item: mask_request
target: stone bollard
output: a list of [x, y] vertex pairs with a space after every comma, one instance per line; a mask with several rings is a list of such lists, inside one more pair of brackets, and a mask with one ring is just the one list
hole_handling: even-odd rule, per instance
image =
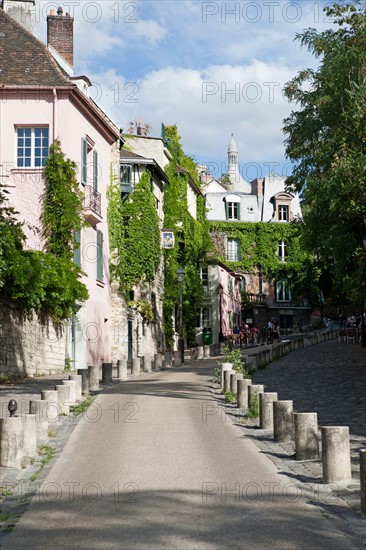
[[89, 390], [92, 391], [98, 391], [99, 389], [99, 366], [88, 366], [89, 376]]
[[223, 393], [230, 391], [230, 386], [231, 388], [230, 382], [231, 384], [231, 374], [235, 374], [235, 371], [233, 370], [225, 370], [224, 373], [224, 382]]
[[240, 409], [247, 410], [248, 408], [248, 387], [252, 385], [252, 380], [250, 379], [239, 379], [237, 384], [238, 388], [237, 393], [237, 407]]
[[60, 414], [69, 415], [70, 411], [71, 398], [70, 400], [71, 389], [70, 386], [63, 384], [61, 385], [56, 385], [55, 388], [58, 394], [58, 404], [60, 408]]
[[224, 372], [227, 370], [233, 370], [233, 364], [231, 363], [222, 363], [221, 366], [221, 380], [220, 387], [223, 388], [224, 386]]
[[23, 453], [24, 433], [24, 426], [21, 417], [13, 416], [15, 417], [8, 417], [0, 420], [0, 438], [1, 442], [0, 451], [0, 466], [21, 469], [24, 455]]
[[254, 400], [258, 399], [258, 410], [259, 408], [259, 395], [264, 392], [264, 385], [260, 384], [252, 384], [248, 386], [248, 405], [249, 407], [254, 404]]
[[277, 441], [290, 441], [294, 439], [293, 428], [293, 401], [287, 400], [273, 402], [273, 412], [274, 434], [274, 439]]
[[181, 353], [179, 349], [178, 351], [174, 351], [174, 363], [175, 367], [178, 367], [182, 365], [181, 358]]
[[163, 364], [163, 357], [161, 353], [156, 353], [155, 356], [155, 369], [161, 369]]
[[60, 408], [58, 404], [58, 392], [55, 390], [43, 390], [41, 393], [41, 399], [47, 402], [47, 405], [44, 410], [46, 413], [46, 418], [49, 423], [53, 423], [58, 421], [58, 417], [60, 413]]
[[127, 380], [127, 359], [125, 355], [123, 355], [118, 359], [117, 364], [117, 379], [121, 381]]
[[83, 368], [85, 369], [78, 369], [78, 373], [81, 377], [82, 393], [83, 397], [89, 395], [89, 372], [88, 368]]
[[211, 344], [210, 347], [210, 356], [212, 357], [216, 357], [220, 355], [220, 348], [219, 344]]
[[239, 379], [243, 379], [243, 374], [239, 373], [236, 372], [235, 374], [231, 376], [231, 388], [230, 390], [236, 398], [237, 395], [237, 383]]
[[143, 370], [144, 372], [149, 373], [152, 371], [151, 360], [151, 355], [147, 355], [143, 356]]
[[34, 414], [36, 418], [36, 434], [37, 442], [45, 442], [48, 438], [48, 434], [49, 424], [47, 418], [47, 413], [44, 409], [47, 402], [43, 400], [31, 400], [29, 404], [29, 410], [30, 414]]
[[69, 387], [69, 398], [68, 403], [69, 401], [69, 406], [71, 405], [75, 405], [77, 402], [76, 398], [77, 396], [77, 382], [73, 380], [63, 380], [63, 385]]
[[132, 360], [132, 376], [140, 376], [141, 365], [141, 361], [140, 357], [133, 357]]
[[293, 413], [295, 448], [296, 460], [316, 460], [320, 458], [319, 445], [318, 426], [317, 413], [313, 412], [311, 413]]
[[76, 382], [76, 400], [77, 402], [81, 402], [83, 400], [82, 395], [82, 378], [80, 375], [76, 374], [69, 376], [69, 380], [72, 380]]
[[206, 358], [210, 357], [210, 345], [205, 344], [203, 347], [203, 354], [204, 358]]
[[327, 484], [339, 481], [351, 480], [352, 476], [351, 471], [350, 446], [349, 439], [349, 426], [327, 426], [321, 427], [322, 447], [323, 479], [323, 483]]
[[23, 456], [30, 459], [35, 457], [37, 453], [37, 446], [36, 423], [36, 414], [25, 414], [25, 421], [23, 431]]
[[197, 360], [202, 360], [204, 356], [204, 347], [202, 346], [197, 346]]
[[165, 351], [163, 361], [163, 368], [165, 369], [172, 368], [172, 353], [168, 351]]
[[273, 430], [273, 402], [277, 401], [278, 397], [278, 394], [269, 392], [267, 393], [265, 392], [260, 394], [259, 399], [260, 397], [260, 429], [269, 430]]
[[359, 454], [360, 458], [360, 487], [361, 507], [361, 513], [366, 516], [366, 449], [361, 449]]
[[113, 372], [112, 367], [112, 363], [102, 363], [102, 382], [104, 383], [108, 383], [112, 382], [113, 375], [112, 374]]

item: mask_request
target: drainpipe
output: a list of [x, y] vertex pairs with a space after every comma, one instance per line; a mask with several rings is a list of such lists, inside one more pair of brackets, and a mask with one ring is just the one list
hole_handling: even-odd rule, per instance
[[55, 88], [53, 88], [53, 118], [52, 137], [52, 141], [54, 142], [56, 138], [56, 110], [57, 96], [57, 92]]

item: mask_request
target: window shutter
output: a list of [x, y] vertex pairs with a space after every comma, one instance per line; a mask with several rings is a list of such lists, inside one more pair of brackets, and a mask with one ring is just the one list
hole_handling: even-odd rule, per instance
[[225, 202], [225, 210], [226, 218], [228, 221], [229, 217], [229, 209], [228, 204], [229, 203]]
[[97, 151], [94, 150], [93, 153], [93, 185], [94, 191], [98, 191], [98, 155]]
[[103, 266], [103, 235], [102, 231], [98, 230], [97, 231], [97, 280], [102, 282], [103, 280], [104, 273]]
[[87, 143], [86, 141], [83, 137], [81, 140], [81, 184], [86, 186], [87, 182]]
[[74, 255], [73, 259], [75, 264], [80, 267], [81, 265], [81, 256], [80, 241], [81, 243], [80, 235], [80, 231], [75, 231], [74, 234], [75, 244], [73, 253]]
[[240, 214], [240, 203], [241, 202], [237, 203], [237, 218], [240, 222], [241, 217]]

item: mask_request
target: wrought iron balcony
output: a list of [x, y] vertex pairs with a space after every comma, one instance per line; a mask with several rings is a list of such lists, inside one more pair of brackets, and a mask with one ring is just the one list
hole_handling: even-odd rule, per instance
[[101, 209], [101, 194], [97, 191], [91, 186], [85, 186], [84, 191], [84, 201], [85, 211], [86, 217], [90, 223], [96, 224], [102, 222]]

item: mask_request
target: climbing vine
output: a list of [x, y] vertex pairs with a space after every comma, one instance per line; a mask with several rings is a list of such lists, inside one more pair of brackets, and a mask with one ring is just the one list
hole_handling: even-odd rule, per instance
[[165, 191], [164, 206], [164, 226], [175, 231], [175, 247], [171, 250], [164, 250], [165, 274], [164, 300], [163, 304], [164, 330], [166, 346], [171, 348], [175, 331], [172, 320], [172, 314], [179, 301], [179, 285], [177, 281], [176, 272], [181, 265], [184, 269], [185, 273], [183, 288], [183, 322], [188, 343], [194, 343], [198, 309], [202, 305], [203, 293], [202, 284], [200, 276], [200, 267], [204, 264], [207, 251], [210, 247], [210, 241], [208, 225], [205, 215], [204, 197], [198, 193], [196, 207], [196, 220], [188, 210], [187, 187], [191, 184], [199, 189], [199, 184], [195, 161], [183, 153], [180, 137], [176, 126], [166, 126], [165, 135], [168, 147], [173, 157], [166, 169], [170, 184]]
[[41, 221], [43, 222], [42, 233], [45, 239], [45, 252], [24, 249], [25, 236], [21, 225], [16, 219], [16, 212], [8, 206], [4, 192], [0, 192], [0, 279], [1, 297], [12, 300], [22, 312], [30, 315], [35, 311], [45, 322], [49, 317], [57, 324], [73, 315], [79, 308], [81, 303], [87, 299], [88, 295], [86, 287], [79, 279], [80, 269], [72, 260], [74, 245], [74, 231], [79, 231], [83, 224], [82, 207], [82, 197], [78, 190], [74, 163], [65, 159], [58, 141], [50, 146], [50, 154], [44, 170], [45, 182], [45, 189], [42, 199]]
[[142, 174], [140, 182], [136, 184], [134, 190], [125, 201], [122, 200], [120, 184], [111, 177], [111, 181], [108, 191], [108, 220], [110, 243], [112, 254], [111, 277], [119, 282], [120, 292], [126, 297], [133, 288], [144, 280], [149, 281], [153, 280], [160, 264], [161, 254], [159, 218], [155, 202], [155, 197], [151, 188], [151, 174], [147, 171]]
[[[210, 222], [210, 228], [214, 249], [212, 256], [232, 266], [234, 270], [250, 273], [257, 269], [269, 280], [279, 280], [286, 281], [291, 287], [294, 300], [307, 298], [311, 304], [316, 304], [319, 291], [317, 285], [319, 274], [316, 267], [314, 259], [304, 248], [302, 240], [302, 224], [295, 222], [286, 224], [280, 223]], [[228, 262], [225, 258], [225, 237], [238, 239], [240, 252], [238, 262]], [[285, 261], [280, 261], [278, 257], [278, 246], [280, 242], [284, 242], [286, 247], [286, 254]]]

